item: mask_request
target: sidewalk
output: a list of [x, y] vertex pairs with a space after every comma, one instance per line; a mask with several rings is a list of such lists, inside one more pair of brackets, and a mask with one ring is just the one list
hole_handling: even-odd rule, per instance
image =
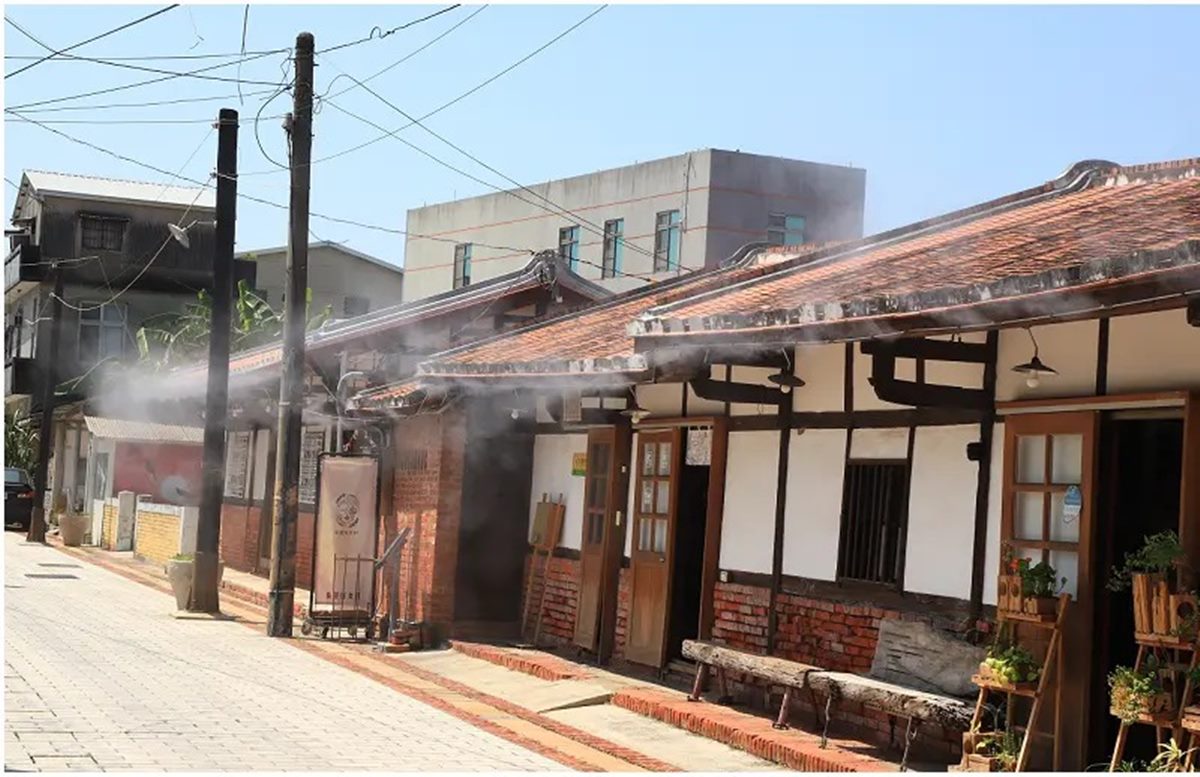
[[[355, 672], [572, 769], [591, 771], [752, 771], [778, 770], [775, 764], [729, 746], [607, 703], [615, 690], [634, 682], [616, 675], [602, 682], [583, 679], [544, 680], [450, 650], [400, 654], [377, 654], [368, 645], [327, 641], [299, 636], [297, 620], [295, 639], [271, 643], [289, 645]], [[104, 568], [159, 591], [170, 592], [163, 571], [155, 565], [96, 548], [59, 548], [62, 552]], [[265, 629], [265, 610], [247, 600], [245, 583], [234, 575], [222, 591], [221, 610], [242, 624], [261, 632]]]

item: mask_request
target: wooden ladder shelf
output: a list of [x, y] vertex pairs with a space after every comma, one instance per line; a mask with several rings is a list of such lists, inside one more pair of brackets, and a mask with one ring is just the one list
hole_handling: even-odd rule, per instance
[[[970, 732], [980, 731], [989, 694], [996, 693], [1006, 695], [1007, 725], [1010, 730], [1021, 731], [1021, 744], [1014, 771], [1026, 771], [1031, 753], [1030, 744], [1035, 736], [1047, 736], [1056, 742], [1059, 735], [1061, 719], [1061, 705], [1056, 703], [1052, 734], [1040, 734], [1037, 730], [1047, 695], [1057, 689], [1063, 671], [1062, 660], [1062, 630], [1071, 597], [1067, 594], [1060, 594], [1056, 615], [1037, 615], [1001, 610], [997, 610], [998, 636], [1007, 635], [1015, 640], [1015, 632], [1019, 626], [1050, 631], [1050, 636], [1040, 676], [1034, 688], [1024, 684], [1015, 685], [976, 675], [971, 679], [980, 689], [971, 724]], [[1014, 725], [1014, 700], [1020, 696], [1032, 700], [1025, 725]], [[957, 771], [965, 771], [970, 755], [964, 751], [962, 765]], [[1054, 747], [1054, 769], [1058, 770], [1058, 752]]]
[[[1146, 715], [1132, 722], [1121, 721], [1109, 770], [1116, 771], [1122, 762], [1130, 725], [1139, 724], [1155, 726], [1157, 744], [1163, 744], [1167, 733], [1182, 746], [1184, 730], [1188, 732], [1188, 748], [1192, 748], [1200, 731], [1200, 715], [1185, 715], [1194, 690], [1192, 677], [1200, 659], [1200, 651], [1195, 643], [1176, 638], [1166, 638], [1148, 634], [1136, 634], [1135, 638], [1138, 645], [1134, 671], [1141, 670], [1149, 656], [1154, 656], [1162, 666], [1174, 668], [1176, 678], [1172, 692], [1180, 686], [1179, 680], [1181, 674], [1183, 691], [1175, 698], [1173, 711], [1167, 717]], [[1193, 754], [1188, 752], [1184, 769], [1191, 771]], [[1190, 654], [1186, 670], [1181, 671], [1185, 654]]]

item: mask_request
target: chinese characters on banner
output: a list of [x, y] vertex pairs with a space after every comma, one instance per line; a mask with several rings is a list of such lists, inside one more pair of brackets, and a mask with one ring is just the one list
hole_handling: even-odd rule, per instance
[[[348, 610], [363, 610], [370, 606], [374, 571], [371, 563], [376, 547], [378, 460], [372, 457], [326, 455], [319, 460], [319, 493], [316, 520], [315, 571], [314, 577], [315, 607], [323, 609]], [[341, 559], [351, 559], [347, 565]]]

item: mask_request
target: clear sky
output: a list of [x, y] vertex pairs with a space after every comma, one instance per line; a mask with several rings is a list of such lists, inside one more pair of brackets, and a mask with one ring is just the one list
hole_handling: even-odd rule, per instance
[[[1200, 64], [1189, 41], [1200, 26], [1200, 7], [900, 7], [615, 5], [523, 65], [427, 121], [431, 128], [513, 178], [528, 184], [712, 146], [866, 168], [868, 234], [1043, 182], [1080, 159], [1102, 158], [1125, 164], [1200, 155]], [[422, 115], [492, 76], [540, 46], [598, 6], [492, 6], [369, 85], [409, 114]], [[177, 171], [197, 148], [183, 175], [203, 179], [215, 165], [216, 140], [207, 123], [221, 106], [239, 108], [235, 84], [183, 78], [44, 108], [229, 95], [226, 100], [152, 107], [28, 113], [41, 121], [78, 121], [54, 128], [165, 170]], [[410, 21], [443, 6], [255, 6], [250, 8], [246, 47], [251, 51], [290, 47], [301, 29], [314, 32], [318, 51], [317, 90], [324, 93], [340, 69], [363, 79], [423, 45], [479, 8], [465, 6], [393, 35], [322, 56], [321, 49]], [[312, 210], [402, 230], [407, 208], [492, 191], [389, 138], [313, 168]], [[226, 53], [240, 50], [244, 6], [185, 6], [73, 52], [93, 57]], [[23, 168], [33, 168], [165, 182], [166, 178], [5, 117], [5, 176], [17, 183]], [[3, 82], [6, 108], [152, 78], [152, 74], [83, 62], [47, 62]], [[7, 6], [4, 13], [51, 46], [69, 45], [148, 13], [154, 6]], [[258, 150], [251, 121], [266, 95], [244, 97], [240, 191], [286, 204], [289, 176], [275, 168]], [[286, 243], [287, 212], [243, 201], [238, 203], [238, 251]], [[314, 156], [320, 158], [382, 134], [326, 104], [315, 120]], [[404, 237], [312, 219], [315, 233], [394, 262], [403, 262]], [[336, 99], [336, 104], [393, 131], [407, 121], [359, 87]], [[481, 179], [507, 184], [415, 126], [400, 136]], [[240, 66], [241, 79], [278, 83], [286, 54], [275, 54]], [[280, 123], [275, 117], [259, 124], [264, 148], [276, 160], [287, 158]], [[5, 25], [5, 57], [45, 51]], [[185, 71], [226, 60], [130, 61], [139, 66]], [[181, 124], [100, 124], [96, 121], [197, 120]], [[290, 103], [286, 95], [265, 108], [264, 117], [281, 115]], [[214, 77], [237, 78], [237, 65], [210, 71]], [[14, 189], [5, 184], [5, 207], [11, 212]], [[6, 58], [6, 72], [29, 62]], [[343, 77], [335, 91], [354, 85]]]

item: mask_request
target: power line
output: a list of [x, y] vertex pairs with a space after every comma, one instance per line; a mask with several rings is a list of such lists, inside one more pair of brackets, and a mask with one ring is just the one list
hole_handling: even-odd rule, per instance
[[7, 177], [4, 177], [5, 182], [14, 188], [20, 191], [20, 186]]
[[[554, 211], [515, 195], [515, 193], [463, 172], [403, 139], [396, 137], [400, 141], [449, 168], [502, 193], [506, 193], [525, 203], [534, 205], [554, 214], [570, 217], [589, 229], [594, 234], [607, 238], [604, 229], [598, 225], [558, 204], [549, 198], [533, 190], [482, 160], [428, 127], [421, 122], [353, 76], [345, 73], [345, 75], [377, 99], [446, 145], [522, 190], [552, 206]], [[656, 258], [655, 254], [620, 237], [620, 241], [623, 245], [651, 258]], [[347, 111], [339, 106], [329, 101], [333, 107], [358, 119], [378, 128], [375, 124]]]
[[26, 71], [49, 59], [116, 33], [142, 23], [173, 9], [179, 7], [178, 4], [172, 4], [133, 21], [57, 51], [51, 50], [51, 54], [35, 61], [12, 72], [5, 74], [4, 80]]
[[[221, 63], [190, 71], [186, 71], [175, 74], [88, 92], [41, 100], [10, 107], [13, 110], [22, 110], [30, 108], [108, 94], [172, 80], [181, 77], [194, 77], [201, 73], [230, 66], [238, 63], [254, 61], [270, 55], [271, 52], [246, 57], [240, 60]], [[274, 87], [279, 87], [278, 83], [262, 82], [243, 82], [247, 83], [267, 83]], [[231, 81], [237, 79], [212, 79], [216, 80]]]
[[[579, 21], [569, 27], [544, 44], [494, 75], [433, 110], [419, 117], [422, 122], [447, 109], [492, 83], [544, 51], [601, 12], [608, 5], [602, 5]], [[312, 161], [310, 165], [333, 160], [375, 144], [414, 125], [410, 123], [360, 144]], [[275, 173], [275, 170], [264, 170], [238, 174], [242, 177]]]
[[[274, 49], [272, 50], [258, 50], [239, 52], [187, 54], [170, 54], [127, 56], [109, 56], [104, 58], [109, 61], [157, 61], [180, 60], [198, 60], [242, 57], [255, 54], [264, 54], [285, 53], [289, 49]], [[3, 59], [18, 61], [44, 59], [45, 57], [37, 55], [18, 55], [6, 54]], [[58, 61], [71, 61], [69, 57], [62, 58], [50, 57]]]
[[[212, 123], [214, 119], [209, 118], [169, 119], [56, 119], [45, 120], [45, 124], [56, 125], [183, 125]], [[18, 121], [28, 123], [30, 119], [17, 117], [19, 118], [6, 118], [5, 121]], [[269, 120], [285, 118], [286, 114], [264, 117]]]
[[[161, 74], [173, 77], [185, 77], [222, 82], [268, 86], [274, 86], [276, 82], [257, 81], [217, 76], [200, 75], [183, 71], [177, 71], [131, 64], [103, 59], [69, 54], [63, 56], [68, 59], [81, 61], [142, 72]], [[48, 50], [53, 51], [51, 47], [33, 35], [7, 16], [4, 20], [30, 40]], [[244, 59], [240, 59], [235, 62], [225, 63], [229, 65], [236, 64], [240, 67]], [[226, 65], [217, 65], [221, 67]]]
[[[40, 114], [47, 113], [82, 111], [95, 111], [125, 108], [157, 107], [171, 105], [194, 103], [223, 101], [235, 98], [235, 94], [203, 97], [182, 98], [141, 102], [59, 106], [55, 107], [26, 109], [18, 106], [23, 112]], [[276, 89], [268, 89], [243, 93], [245, 97], [260, 96], [274, 93]], [[265, 54], [284, 53], [288, 50], [267, 52]]]
[[454, 4], [435, 12], [385, 31], [378, 26], [374, 27], [366, 37], [340, 44], [325, 49], [320, 53], [326, 53], [361, 44], [376, 39], [383, 39], [397, 32], [414, 26], [461, 7], [461, 4]]

